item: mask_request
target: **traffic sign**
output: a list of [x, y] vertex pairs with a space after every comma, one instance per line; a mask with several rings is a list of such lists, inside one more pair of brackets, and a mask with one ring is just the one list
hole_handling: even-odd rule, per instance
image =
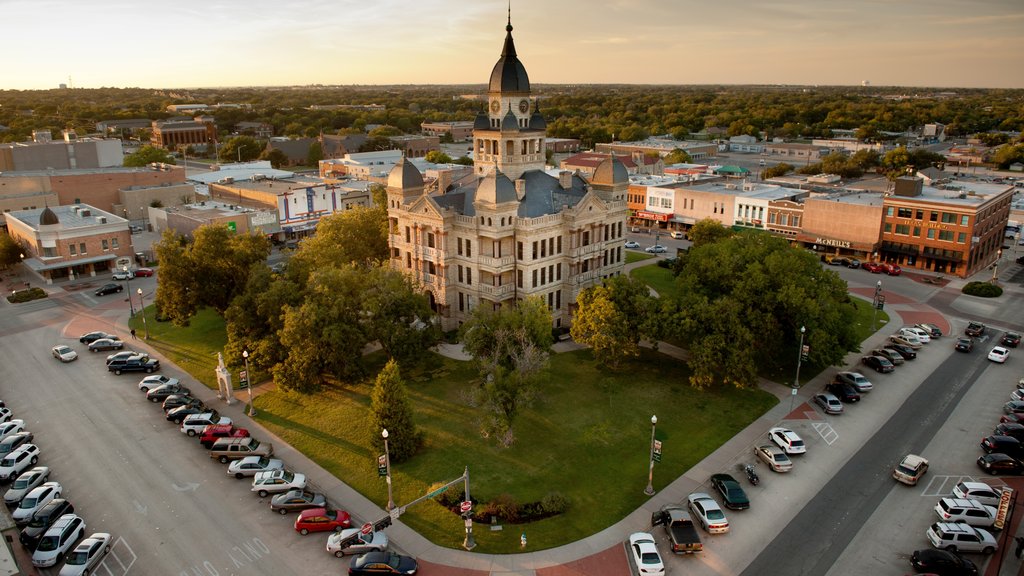
[[460, 503], [460, 513], [464, 513], [468, 512], [472, 510], [472, 502], [470, 501], [464, 501]]
[[360, 532], [365, 535], [371, 534], [373, 531], [373, 524], [369, 523], [366, 523], [361, 527]]

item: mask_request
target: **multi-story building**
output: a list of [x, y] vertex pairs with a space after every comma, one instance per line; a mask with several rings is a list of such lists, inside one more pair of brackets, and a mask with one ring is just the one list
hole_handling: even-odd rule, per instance
[[128, 221], [114, 215], [84, 204], [13, 211], [5, 214], [8, 232], [26, 250], [23, 264], [50, 284], [56, 279], [73, 279], [80, 276], [94, 276], [100, 272], [114, 269], [119, 258], [128, 263], [134, 255]]
[[421, 123], [421, 131], [426, 135], [440, 138], [447, 134], [450, 134], [453, 142], [464, 142], [471, 138], [473, 131], [473, 121], [425, 121]]
[[[635, 152], [631, 155], [616, 155], [617, 159], [626, 167], [628, 175], [639, 174], [659, 175], [664, 173], [664, 161], [660, 155], [647, 154]], [[608, 158], [609, 154], [589, 152], [582, 152], [569, 157], [559, 163], [559, 167], [563, 170], [575, 171], [586, 177], [591, 176], [599, 165]]]
[[120, 139], [78, 138], [73, 131], [63, 131], [64, 141], [53, 141], [49, 131], [34, 131], [34, 141], [0, 144], [0, 172], [13, 171], [54, 170], [115, 167], [123, 165], [124, 156]]
[[430, 151], [440, 151], [440, 138], [436, 136], [401, 135], [389, 137], [390, 142], [400, 150], [401, 150], [406, 157], [419, 158], [426, 156]]
[[180, 147], [191, 146], [198, 148], [204, 148], [216, 139], [216, 127], [212, 117], [198, 117], [192, 120], [180, 120], [154, 121], [152, 124], [151, 145], [155, 147], [171, 150], [176, 150]]
[[921, 178], [904, 177], [897, 179], [894, 194], [885, 197], [881, 236], [880, 255], [882, 259], [906, 267], [967, 277], [993, 264], [998, 260], [1009, 215], [1014, 189], [1008, 185], [961, 181], [954, 181], [941, 187], [924, 186]]
[[438, 312], [444, 329], [454, 329], [478, 306], [499, 307], [532, 296], [540, 297], [551, 309], [555, 328], [570, 325], [577, 295], [586, 288], [622, 272], [628, 176], [621, 162], [610, 158], [597, 168], [589, 181], [565, 170], [552, 175], [544, 171], [546, 123], [532, 100], [528, 75], [516, 52], [509, 22], [503, 50], [491, 73], [488, 91], [488, 113], [478, 114], [473, 131], [474, 168], [477, 178], [473, 182], [439, 191], [427, 192], [421, 172], [404, 159], [391, 170], [387, 187], [391, 266], [414, 277], [428, 291], [432, 308]]
[[677, 149], [685, 151], [694, 160], [701, 160], [715, 156], [718, 151], [718, 145], [711, 143], [687, 141], [682, 141], [666, 138], [649, 138], [644, 141], [628, 142], [597, 143], [595, 151], [604, 153], [631, 154], [636, 152], [657, 154], [663, 157]]

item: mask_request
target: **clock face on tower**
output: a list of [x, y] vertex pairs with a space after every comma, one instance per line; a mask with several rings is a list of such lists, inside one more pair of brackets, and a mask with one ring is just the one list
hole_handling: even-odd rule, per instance
[[495, 100], [491, 102], [491, 112], [496, 113], [500, 112], [501, 106], [501, 104], [499, 100]]
[[522, 99], [519, 103], [519, 108], [520, 112], [524, 114], [528, 112], [529, 108], [529, 103], [526, 99]]

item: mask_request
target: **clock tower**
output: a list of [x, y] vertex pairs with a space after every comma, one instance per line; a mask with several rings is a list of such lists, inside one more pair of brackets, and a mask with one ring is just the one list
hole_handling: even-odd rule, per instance
[[512, 27], [509, 14], [504, 45], [500, 57], [491, 72], [488, 91], [488, 111], [478, 116], [474, 125], [474, 165], [477, 174], [484, 175], [496, 168], [513, 181], [519, 178], [527, 170], [543, 170], [545, 161], [544, 141], [546, 125], [535, 102], [531, 99], [529, 79], [525, 68], [518, 58], [512, 36]]

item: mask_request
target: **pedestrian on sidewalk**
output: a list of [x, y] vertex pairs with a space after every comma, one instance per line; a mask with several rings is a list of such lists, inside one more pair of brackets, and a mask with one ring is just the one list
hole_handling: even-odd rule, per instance
[[1017, 559], [1021, 559], [1024, 552], [1024, 537], [1019, 536], [1014, 538], [1017, 544], [1014, 554]]
[[136, 336], [136, 331], [133, 327], [130, 331], [130, 334], [133, 340], [138, 338]]

